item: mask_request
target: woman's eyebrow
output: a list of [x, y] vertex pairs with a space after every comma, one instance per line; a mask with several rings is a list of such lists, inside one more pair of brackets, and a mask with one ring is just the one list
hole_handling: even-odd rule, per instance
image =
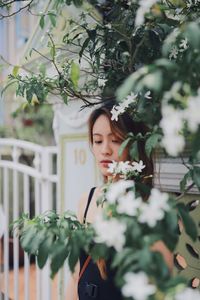
[[[102, 134], [98, 133], [93, 133], [93, 136], [104, 136]], [[109, 136], [114, 135], [112, 132], [107, 135]]]

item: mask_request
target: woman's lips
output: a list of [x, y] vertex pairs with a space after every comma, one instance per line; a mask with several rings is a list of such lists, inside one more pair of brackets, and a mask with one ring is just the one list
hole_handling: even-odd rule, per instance
[[108, 165], [113, 162], [109, 160], [103, 160], [99, 162], [101, 163], [100, 164], [104, 167], [108, 168]]

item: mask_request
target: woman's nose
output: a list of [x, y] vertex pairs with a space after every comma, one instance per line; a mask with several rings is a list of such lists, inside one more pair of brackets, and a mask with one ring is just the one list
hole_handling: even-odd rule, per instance
[[109, 144], [109, 142], [104, 142], [102, 145], [102, 154], [106, 155], [110, 155], [112, 153], [112, 149]]

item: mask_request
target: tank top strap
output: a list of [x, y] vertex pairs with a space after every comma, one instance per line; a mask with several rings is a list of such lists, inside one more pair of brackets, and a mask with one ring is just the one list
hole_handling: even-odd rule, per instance
[[84, 225], [86, 221], [87, 214], [89, 207], [90, 204], [95, 190], [96, 188], [97, 187], [93, 187], [90, 191], [88, 198], [87, 204], [85, 210], [83, 220]]

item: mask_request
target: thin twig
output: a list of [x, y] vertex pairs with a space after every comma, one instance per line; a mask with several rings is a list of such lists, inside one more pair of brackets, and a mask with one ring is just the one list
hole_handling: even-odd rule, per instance
[[42, 54], [41, 52], [34, 48], [31, 49], [47, 60], [52, 63], [53, 63], [53, 60]]
[[181, 194], [177, 197], [176, 198], [177, 201], [181, 199], [186, 195], [188, 191], [192, 189], [195, 184], [194, 181], [193, 183], [189, 185], [187, 189]]
[[[59, 70], [57, 65], [55, 61], [55, 56], [53, 56], [52, 61], [53, 64], [56, 70], [59, 75], [60, 77], [61, 75], [61, 74], [60, 70]], [[55, 44], [51, 35], [49, 33], [48, 35], [52, 44], [55, 50]]]
[[183, 165], [189, 170], [190, 170], [190, 168], [186, 163], [182, 155], [180, 155], [181, 160]]
[[[0, 59], [4, 61], [2, 62], [4, 62], [11, 67], [15, 67], [15, 65], [14, 65], [8, 61], [1, 55], [0, 54]], [[31, 74], [34, 74], [34, 72], [30, 70], [29, 70], [22, 65], [22, 67], [20, 64], [19, 68], [20, 68]]]
[[30, 7], [30, 6], [34, 0], [31, 0], [28, 4], [22, 7], [21, 7], [16, 11], [10, 14], [6, 15], [0, 14], [0, 20], [6, 18], [13, 16], [19, 13], [23, 10], [28, 7]]
[[143, 36], [143, 37], [139, 43], [137, 45], [133, 55], [131, 59], [132, 64], [133, 64], [137, 54], [145, 39], [145, 36]]
[[0, 4], [0, 8], [2, 8], [9, 5], [14, 3], [17, 2], [24, 2], [28, 0], [21, 0], [15, 1], [17, 0], [12, 0], [12, 1], [4, 3], [2, 1], [2, 4]]

